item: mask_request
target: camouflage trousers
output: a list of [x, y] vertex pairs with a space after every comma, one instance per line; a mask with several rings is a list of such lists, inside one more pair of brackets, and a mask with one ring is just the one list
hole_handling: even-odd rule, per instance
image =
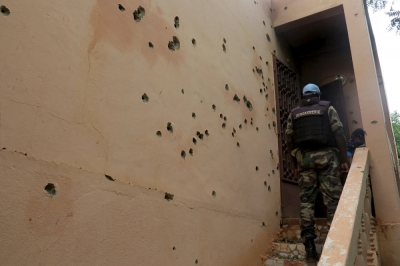
[[296, 158], [299, 168], [299, 183], [300, 191], [301, 211], [300, 215], [301, 219], [301, 235], [303, 239], [316, 239], [315, 228], [315, 220], [314, 213], [315, 203], [318, 191], [321, 191], [324, 203], [327, 208], [327, 217], [328, 227], [330, 226], [340, 198], [343, 188], [340, 178], [340, 163], [337, 149], [327, 147], [321, 149], [310, 151], [303, 151], [299, 150], [296, 154]]

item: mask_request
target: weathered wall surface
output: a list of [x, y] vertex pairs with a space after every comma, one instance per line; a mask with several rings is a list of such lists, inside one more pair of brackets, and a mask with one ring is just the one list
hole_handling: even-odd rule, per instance
[[[0, 143], [2, 187], [0, 261], [6, 265], [188, 265], [258, 265], [261, 255], [279, 227], [280, 205], [277, 144], [272, 61], [273, 52], [282, 60], [288, 58], [277, 46], [271, 23], [270, 1], [93, 1], [7, 1], [1, 2], [0, 26], [1, 52]], [[48, 195], [43, 188], [49, 183], [55, 184], [56, 196]], [[171, 201], [164, 199], [166, 192], [175, 195]], [[234, 101], [235, 94], [240, 101]]]
[[380, 251], [381, 261], [381, 265], [385, 266], [386, 265], [399, 265], [400, 260], [399, 257], [400, 233], [400, 224], [386, 224], [377, 226], [378, 240]]

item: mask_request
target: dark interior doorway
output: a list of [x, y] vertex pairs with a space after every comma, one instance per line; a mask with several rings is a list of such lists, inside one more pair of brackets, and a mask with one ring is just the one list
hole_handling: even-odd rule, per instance
[[[298, 218], [300, 215], [300, 206], [298, 182], [295, 178], [292, 172], [292, 167], [290, 159], [290, 155], [287, 144], [287, 140], [285, 132], [288, 116], [291, 110], [298, 105], [301, 98], [301, 89], [299, 75], [284, 64], [274, 56], [274, 67], [276, 94], [278, 125], [278, 138], [280, 150], [279, 166], [281, 179], [281, 204], [282, 218]], [[348, 135], [345, 105], [343, 94], [342, 82], [338, 79], [331, 82], [320, 87], [322, 100], [330, 101], [332, 106], [336, 109], [343, 124], [346, 135]], [[319, 192], [315, 208], [315, 217], [320, 218], [326, 218], [326, 208], [322, 200], [322, 196]]]
[[[344, 126], [346, 137], [349, 137], [348, 131], [344, 97], [343, 96], [342, 79], [334, 80], [338, 74], [344, 74], [351, 75], [352, 63], [347, 30], [343, 7], [340, 5], [335, 7], [307, 17], [284, 24], [274, 28], [281, 43], [287, 45], [293, 58], [290, 62], [292, 69], [274, 57], [275, 86], [277, 109], [278, 133], [280, 153], [281, 199], [281, 208], [282, 218], [300, 218], [300, 206], [298, 182], [294, 178], [285, 134], [286, 120], [292, 108], [298, 105], [301, 97], [301, 88], [308, 83], [314, 83], [320, 86], [322, 93], [321, 99], [330, 101], [337, 111]], [[319, 198], [316, 207], [316, 217], [326, 217], [326, 211], [321, 198]], [[292, 68], [298, 69], [297, 73]]]

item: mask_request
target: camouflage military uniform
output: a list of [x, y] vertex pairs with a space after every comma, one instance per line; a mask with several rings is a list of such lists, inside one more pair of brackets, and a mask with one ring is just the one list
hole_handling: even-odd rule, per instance
[[[340, 180], [340, 162], [338, 153], [338, 149], [331, 147], [326, 147], [315, 150], [294, 149], [291, 155], [295, 157], [297, 161], [299, 169], [299, 179], [301, 210], [301, 235], [303, 239], [316, 238], [314, 226], [315, 226], [314, 208], [317, 194], [320, 189], [323, 196], [323, 200], [327, 208], [327, 216], [328, 226], [331, 224], [343, 187]], [[335, 131], [343, 126], [336, 111], [331, 105], [328, 110], [328, 116], [332, 131]], [[293, 134], [293, 127], [291, 115], [288, 116], [286, 134]]]

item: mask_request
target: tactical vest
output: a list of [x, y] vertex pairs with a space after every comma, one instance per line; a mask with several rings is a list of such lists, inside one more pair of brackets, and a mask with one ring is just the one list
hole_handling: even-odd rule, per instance
[[327, 101], [321, 101], [317, 98], [313, 98], [309, 100], [302, 100], [301, 105], [293, 109], [291, 113], [293, 125], [295, 146], [304, 149], [317, 149], [323, 147], [337, 147], [335, 136], [331, 129], [330, 122], [328, 116], [328, 109], [331, 103]]

